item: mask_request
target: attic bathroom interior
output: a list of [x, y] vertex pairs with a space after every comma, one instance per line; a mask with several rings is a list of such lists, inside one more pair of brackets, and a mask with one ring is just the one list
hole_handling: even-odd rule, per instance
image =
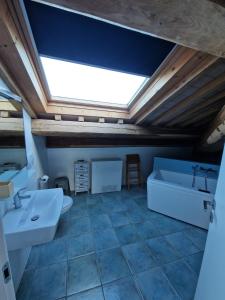
[[1, 0], [0, 5], [0, 300], [225, 300], [225, 250], [224, 236], [225, 232], [225, 155], [224, 151], [225, 117], [225, 44], [224, 40], [225, 8], [223, 1], [203, 0], [141, 1], [127, 0], [109, 1], [53, 0]]

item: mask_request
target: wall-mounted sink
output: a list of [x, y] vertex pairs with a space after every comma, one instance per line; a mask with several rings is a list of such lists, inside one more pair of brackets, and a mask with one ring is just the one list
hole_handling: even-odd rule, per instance
[[22, 207], [18, 209], [13, 209], [7, 212], [3, 218], [3, 222], [4, 230], [7, 246], [9, 251], [27, 247], [48, 242], [53, 239], [55, 234], [63, 203], [63, 191], [60, 187], [56, 189], [51, 189], [32, 191], [27, 192], [26, 194], [30, 194], [30, 198], [22, 200]]

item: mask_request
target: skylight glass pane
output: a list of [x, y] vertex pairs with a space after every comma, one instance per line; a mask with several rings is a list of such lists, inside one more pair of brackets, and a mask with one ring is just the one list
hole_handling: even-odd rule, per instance
[[104, 69], [73, 63], [63, 61], [44, 57], [40, 57], [42, 62], [50, 90], [52, 96], [70, 98], [74, 99], [87, 100], [102, 102], [106, 102], [114, 104], [121, 104], [125, 105], [129, 103], [145, 82], [146, 77], [138, 76]]

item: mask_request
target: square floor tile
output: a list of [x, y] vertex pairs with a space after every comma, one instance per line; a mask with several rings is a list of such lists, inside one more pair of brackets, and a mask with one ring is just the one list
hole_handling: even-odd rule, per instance
[[34, 280], [34, 278], [35, 270], [29, 270], [24, 272], [23, 276], [18, 289], [17, 291], [16, 298], [18, 300], [30, 300], [31, 298], [32, 287], [32, 283]]
[[147, 197], [145, 196], [141, 196], [134, 199], [134, 201], [140, 206], [145, 208], [146, 206], [147, 208]]
[[164, 215], [160, 214], [155, 214], [151, 216], [152, 220], [162, 235], [173, 233], [184, 230], [188, 228], [186, 223], [179, 221]]
[[115, 299], [122, 300], [140, 300], [142, 299], [139, 294], [137, 290], [134, 281], [131, 279], [133, 278], [125, 278], [121, 279], [112, 283], [107, 284], [103, 286], [104, 296], [105, 296], [105, 300], [117, 300]]
[[147, 208], [142, 208], [142, 214], [145, 221], [152, 221], [153, 224], [154, 222], [153, 223], [154, 219], [153, 216], [157, 214], [157, 213], [151, 210], [146, 207]]
[[75, 236], [77, 236], [84, 233], [89, 232], [91, 229], [90, 221], [89, 217], [81, 217], [83, 218], [78, 218], [70, 220], [70, 222], [68, 222], [67, 229], [67, 234]]
[[115, 230], [116, 234], [121, 245], [123, 245], [133, 243], [139, 240], [140, 240], [140, 238], [137, 233], [135, 226], [133, 224], [129, 224], [129, 225], [122, 226], [120, 227], [116, 227]]
[[138, 285], [145, 300], [180, 300], [180, 299], [173, 288], [171, 286], [168, 280], [161, 270], [161, 268], [156, 268], [151, 270], [143, 272], [138, 274], [136, 279], [137, 285]]
[[159, 231], [156, 229], [155, 224], [149, 221], [145, 221], [147, 222], [135, 224], [136, 229], [139, 236], [143, 239], [147, 239], [155, 237], [160, 235]]
[[141, 212], [141, 207], [136, 203], [134, 199], [130, 198], [128, 198], [124, 200], [124, 202], [125, 206], [126, 204], [127, 210], [136, 211], [140, 210]]
[[60, 220], [64, 221], [68, 221], [70, 218], [70, 211], [68, 211], [64, 213], [60, 216]]
[[176, 260], [180, 257], [179, 255], [166, 240], [164, 237], [160, 237], [156, 238], [150, 239], [146, 242], [149, 247], [154, 257], [160, 265], [166, 263]]
[[68, 234], [69, 222], [67, 219], [61, 218], [60, 219], [58, 223], [57, 229], [54, 239], [58, 239], [59, 238], [64, 237]]
[[88, 205], [88, 211], [90, 216], [94, 216], [98, 215], [97, 216], [101, 214], [104, 214], [105, 212], [105, 210], [103, 206], [102, 202], [99, 201], [94, 204]]
[[48, 300], [52, 299], [58, 299], [64, 297], [66, 294], [66, 276], [67, 266], [66, 262], [62, 263], [58, 263], [44, 268], [36, 269], [32, 283], [32, 290], [31, 294], [30, 299], [44, 299]]
[[133, 199], [146, 196], [147, 191], [146, 187], [144, 188], [142, 188], [134, 186], [128, 191], [127, 191], [130, 197], [134, 198]]
[[207, 231], [196, 227], [185, 231], [185, 233], [189, 239], [193, 242], [198, 249], [202, 251], [205, 249], [205, 245], [207, 237]]
[[185, 261], [189, 264], [187, 265], [191, 266], [192, 270], [194, 270], [198, 277], [202, 263], [203, 256], [203, 252], [199, 252], [197, 253], [192, 255], [185, 258]]
[[34, 269], [38, 267], [39, 265], [40, 258], [41, 252], [41, 246], [39, 245], [37, 246], [33, 246], [30, 253], [28, 261], [26, 266], [26, 270]]
[[73, 199], [73, 204], [70, 210], [68, 211], [70, 211], [77, 208], [87, 208], [87, 195], [82, 195], [84, 196], [79, 195], [81, 196], [75, 196]]
[[75, 294], [68, 297], [67, 296], [67, 300], [104, 300], [102, 289], [102, 287], [99, 287]]
[[69, 211], [69, 218], [73, 219], [76, 218], [84, 217], [88, 216], [88, 211], [87, 206], [86, 204], [82, 204], [80, 205], [76, 205], [72, 206], [70, 210]]
[[112, 249], [107, 251], [99, 252], [97, 255], [97, 260], [100, 272], [101, 280], [103, 284], [108, 283], [113, 281], [130, 275], [129, 267], [128, 266], [126, 262], [120, 249], [116, 248], [117, 249]]
[[110, 217], [113, 227], [116, 227], [129, 224], [129, 220], [126, 213], [124, 212], [115, 212], [110, 214]]
[[183, 260], [179, 261], [177, 261], [163, 266], [163, 269], [165, 273], [169, 280], [180, 296], [183, 300], [190, 300], [194, 299], [194, 296], [197, 283], [197, 277], [195, 273], [187, 266]]
[[103, 208], [105, 212], [110, 213], [115, 212], [126, 211], [127, 209], [126, 205], [120, 200], [119, 199], [105, 198], [105, 196], [104, 196], [102, 201], [103, 205]]
[[65, 240], [63, 238], [61, 239], [54, 240], [52, 241], [47, 243], [40, 246], [40, 254], [38, 262], [38, 267], [44, 267], [44, 266], [60, 262], [68, 260], [67, 259], [67, 252]]
[[129, 218], [131, 223], [139, 223], [144, 221], [145, 220], [143, 215], [140, 209], [139, 210], [137, 209], [129, 208], [127, 212], [127, 214]]
[[156, 263], [150, 252], [149, 248], [147, 247], [145, 243], [141, 242], [138, 243], [130, 244], [122, 247], [122, 250], [127, 261], [133, 273], [138, 272], [142, 272], [156, 266]]
[[92, 229], [96, 231], [101, 230], [103, 230], [107, 228], [111, 228], [112, 226], [112, 224], [108, 215], [106, 214], [98, 214], [100, 215], [95, 215], [90, 217]]
[[92, 233], [85, 233], [87, 234], [83, 234], [77, 237], [71, 237], [71, 238], [67, 240], [68, 255], [68, 259], [71, 259], [75, 257], [91, 253], [92, 252], [95, 250], [93, 237]]
[[181, 256], [185, 256], [193, 254], [197, 252], [199, 252], [198, 248], [192, 243], [190, 239], [188, 239], [184, 232], [179, 232], [165, 236], [166, 240], [173, 246], [180, 255]]
[[105, 201], [113, 201], [113, 202], [121, 200], [121, 192], [119, 191], [115, 191], [117, 192], [113, 192], [103, 193], [102, 196], [102, 200]]
[[71, 260], [68, 261], [68, 268], [67, 289], [67, 294], [69, 295], [83, 291], [89, 289], [96, 287], [100, 285], [100, 281], [97, 268], [95, 255], [89, 255]]
[[91, 205], [100, 204], [102, 203], [102, 198], [101, 194], [91, 194], [87, 195], [87, 205]]
[[94, 234], [94, 239], [96, 250], [99, 251], [111, 248], [117, 247], [119, 246], [119, 242], [113, 228], [108, 228], [108, 229], [101, 231], [95, 231]]

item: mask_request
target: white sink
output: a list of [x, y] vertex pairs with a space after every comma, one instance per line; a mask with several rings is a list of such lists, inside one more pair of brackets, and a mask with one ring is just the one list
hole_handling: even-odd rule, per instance
[[22, 199], [22, 207], [18, 209], [13, 209], [7, 212], [3, 219], [3, 223], [5, 236], [8, 250], [14, 250], [48, 242], [54, 238], [63, 203], [63, 191], [61, 188], [51, 189], [31, 191], [25, 193], [32, 196], [27, 199]]

